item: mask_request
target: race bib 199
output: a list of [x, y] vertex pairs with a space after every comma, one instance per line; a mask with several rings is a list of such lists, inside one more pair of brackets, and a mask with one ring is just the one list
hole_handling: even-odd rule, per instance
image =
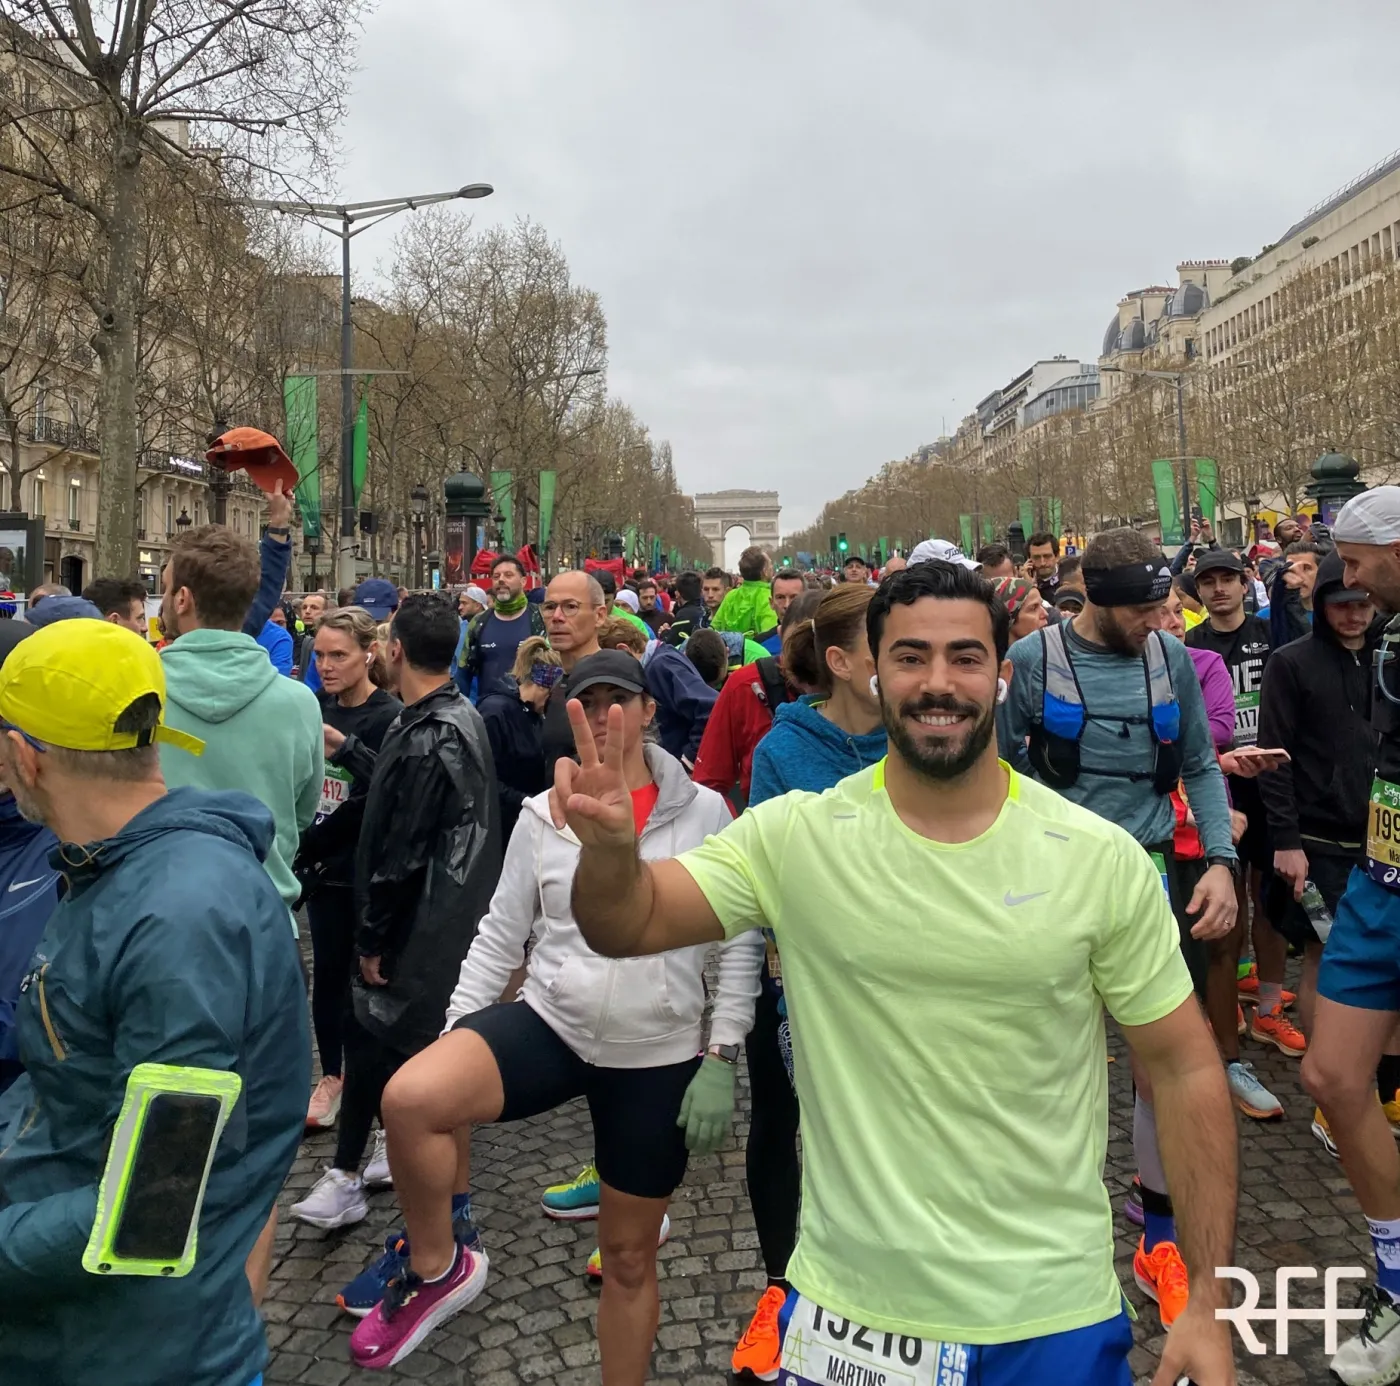
[[1366, 848], [1368, 874], [1380, 884], [1392, 889], [1400, 889], [1400, 785], [1377, 777], [1373, 782], [1368, 809], [1368, 822]]
[[1237, 694], [1234, 699], [1235, 708], [1234, 723], [1234, 745], [1237, 747], [1256, 744], [1260, 701], [1260, 694], [1256, 691]]
[[325, 764], [323, 784], [317, 818], [323, 819], [340, 807], [349, 797], [354, 778], [349, 771], [340, 766]]
[[966, 1345], [910, 1337], [862, 1326], [846, 1318], [832, 1314], [798, 1294], [784, 1334], [777, 1386], [968, 1386], [971, 1349]]

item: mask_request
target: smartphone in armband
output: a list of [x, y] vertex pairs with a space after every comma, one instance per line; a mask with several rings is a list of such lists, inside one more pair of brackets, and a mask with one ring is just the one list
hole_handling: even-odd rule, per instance
[[182, 1277], [194, 1267], [197, 1251], [197, 1226], [207, 1183], [221, 1132], [242, 1090], [239, 1075], [224, 1071], [147, 1063], [136, 1066], [130, 1074], [99, 1187], [97, 1215], [81, 1262], [91, 1274]]

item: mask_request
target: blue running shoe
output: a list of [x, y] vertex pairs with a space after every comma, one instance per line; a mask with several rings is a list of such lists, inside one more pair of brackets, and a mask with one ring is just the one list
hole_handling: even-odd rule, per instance
[[[406, 1231], [402, 1226], [390, 1230], [385, 1239], [383, 1253], [368, 1267], [347, 1284], [336, 1297], [336, 1304], [347, 1314], [363, 1319], [382, 1300], [389, 1281], [404, 1272], [409, 1252], [409, 1243]], [[453, 1230], [457, 1241], [479, 1256], [483, 1251], [480, 1233], [471, 1222], [459, 1219], [454, 1221]]]
[[541, 1200], [541, 1206], [546, 1216], [552, 1219], [566, 1221], [579, 1221], [597, 1218], [599, 1209], [599, 1181], [596, 1168], [590, 1163], [572, 1181], [548, 1187]]

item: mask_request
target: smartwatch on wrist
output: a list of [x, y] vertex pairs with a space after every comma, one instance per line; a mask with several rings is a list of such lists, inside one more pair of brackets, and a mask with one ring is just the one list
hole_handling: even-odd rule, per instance
[[265, 532], [269, 535], [285, 539], [290, 539], [290, 528], [286, 526], [279, 526], [277, 527], [267, 526]]
[[740, 1049], [739, 1044], [711, 1044], [706, 1051], [706, 1056], [717, 1059], [731, 1065], [737, 1065]]
[[1233, 871], [1235, 864], [1235, 860], [1218, 855], [1208, 855], [1206, 859], [1207, 868], [1218, 866], [1223, 866]]

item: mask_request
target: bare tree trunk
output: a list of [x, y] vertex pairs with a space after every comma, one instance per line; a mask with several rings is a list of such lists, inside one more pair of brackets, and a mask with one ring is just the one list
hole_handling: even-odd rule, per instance
[[11, 510], [16, 513], [23, 512], [22, 493], [22, 485], [23, 472], [20, 448], [18, 420], [12, 420], [12, 426], [8, 437], [9, 449], [9, 457], [8, 468], [10, 476]]
[[127, 576], [134, 568], [135, 492], [139, 446], [136, 412], [136, 287], [138, 278], [140, 207], [140, 133], [134, 124], [124, 127], [117, 141], [107, 249], [106, 301], [93, 342], [99, 359], [100, 478], [94, 576]]

